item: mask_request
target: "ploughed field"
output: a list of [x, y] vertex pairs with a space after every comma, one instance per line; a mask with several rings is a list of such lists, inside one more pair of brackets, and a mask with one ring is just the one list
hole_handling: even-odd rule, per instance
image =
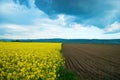
[[73, 71], [79, 76], [80, 80], [120, 80], [120, 45], [106, 44], [67, 44], [67, 43], [62, 45], [62, 52], [63, 56], [65, 59], [65, 67], [70, 70]]

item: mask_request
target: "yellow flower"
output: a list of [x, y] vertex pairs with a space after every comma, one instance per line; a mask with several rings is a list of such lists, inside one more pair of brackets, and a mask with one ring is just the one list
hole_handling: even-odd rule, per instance
[[[2, 69], [0, 69], [1, 72], [0, 77], [7, 77], [8, 80], [13, 79], [13, 80], [17, 80], [17, 79], [21, 78], [25, 80], [29, 80], [31, 79], [38, 80], [39, 78], [47, 80], [55, 80], [56, 78], [56, 68], [60, 66], [61, 64], [64, 65], [64, 60], [63, 62], [62, 56], [59, 51], [61, 50], [61, 43], [14, 43], [10, 42], [6, 43], [4, 42], [0, 42], [0, 64], [2, 64]], [[4, 71], [5, 69], [5, 73]]]

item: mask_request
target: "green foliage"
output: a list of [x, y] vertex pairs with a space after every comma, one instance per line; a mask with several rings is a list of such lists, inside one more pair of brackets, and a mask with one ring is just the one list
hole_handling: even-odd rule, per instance
[[61, 67], [60, 65], [59, 70], [57, 70], [57, 74], [60, 74], [58, 75], [57, 76], [57, 80], [79, 80], [78, 76], [75, 76], [77, 75], [73, 72], [68, 70], [62, 66]]

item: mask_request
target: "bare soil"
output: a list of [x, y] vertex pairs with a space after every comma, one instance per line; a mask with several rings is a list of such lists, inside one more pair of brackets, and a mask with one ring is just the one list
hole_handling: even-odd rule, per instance
[[79, 76], [80, 80], [120, 80], [120, 45], [115, 45], [111, 44], [113, 45], [107, 44], [67, 44], [67, 43], [62, 45], [62, 49], [63, 57], [65, 58], [66, 64], [65, 62], [65, 67], [69, 70], [73, 71]]

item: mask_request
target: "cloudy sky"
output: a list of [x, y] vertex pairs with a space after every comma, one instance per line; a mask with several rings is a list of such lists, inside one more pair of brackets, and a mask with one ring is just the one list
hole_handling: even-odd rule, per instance
[[56, 38], [64, 38], [69, 39], [73, 38], [78, 39], [120, 39], [120, 0], [0, 0], [0, 39], [4, 38], [15, 39], [29, 39]]

